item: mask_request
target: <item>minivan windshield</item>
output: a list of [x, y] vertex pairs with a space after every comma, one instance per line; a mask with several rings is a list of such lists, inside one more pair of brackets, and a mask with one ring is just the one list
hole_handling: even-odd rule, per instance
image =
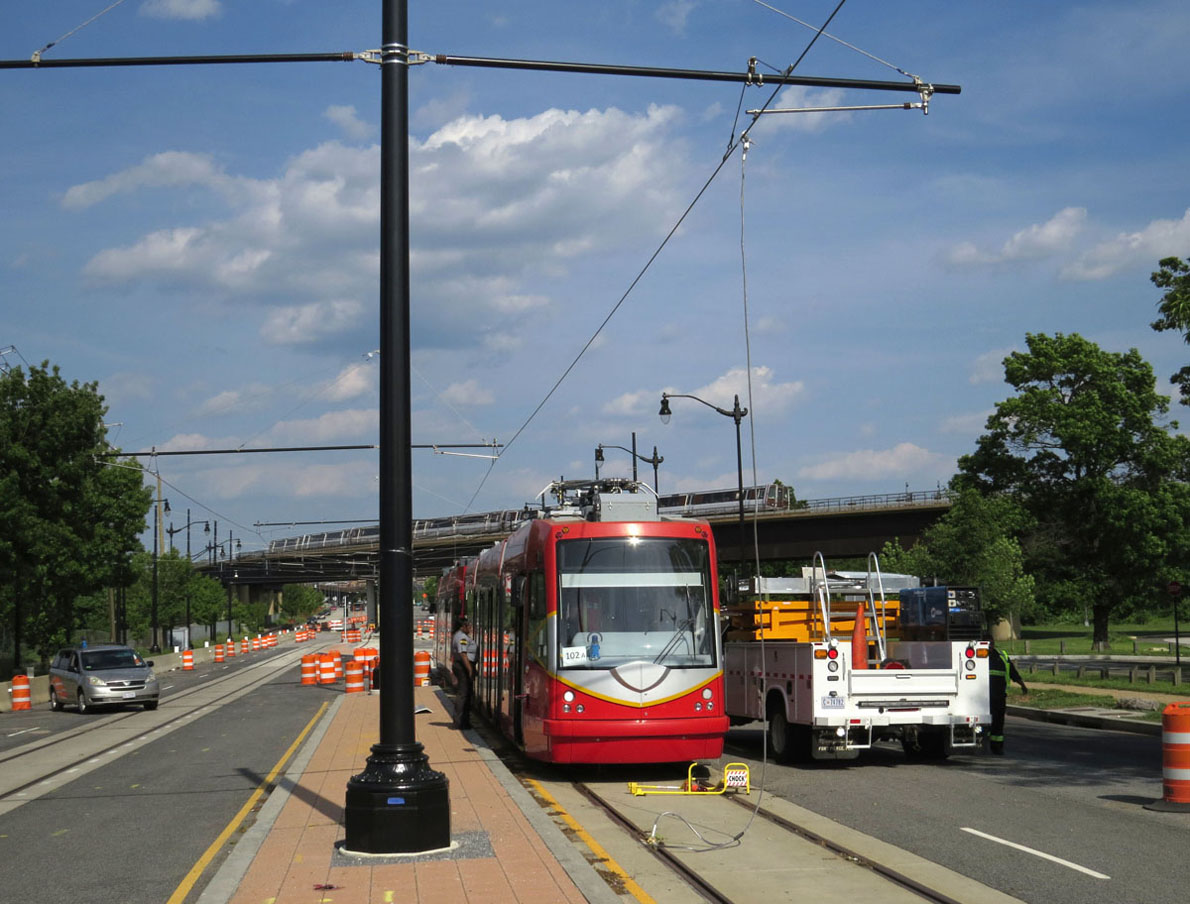
[[144, 667], [144, 661], [131, 649], [112, 649], [104, 650], [82, 651], [81, 656], [82, 666], [85, 671], [120, 669]]
[[673, 668], [715, 667], [715, 624], [710, 581], [709, 544], [689, 538], [621, 538], [567, 540], [558, 543], [558, 667], [564, 669], [611, 669], [630, 662], [649, 662]]

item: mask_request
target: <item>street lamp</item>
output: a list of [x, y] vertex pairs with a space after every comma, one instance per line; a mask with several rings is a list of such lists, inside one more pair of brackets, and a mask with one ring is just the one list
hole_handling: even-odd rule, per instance
[[644, 456], [636, 452], [636, 433], [632, 432], [632, 449], [613, 444], [601, 444], [595, 449], [596, 479], [598, 479], [599, 464], [604, 462], [603, 448], [615, 448], [629, 453], [633, 458], [633, 481], [637, 481], [637, 459], [652, 465], [654, 470], [654, 491], [658, 493], [658, 467], [665, 459], [657, 454], [657, 446], [654, 446], [652, 458]]
[[[195, 522], [191, 521], [190, 509], [187, 509], [187, 520], [186, 524], [175, 529], [172, 522], [167, 530], [170, 538], [170, 551], [173, 552], [173, 535], [183, 530], [187, 531], [187, 563], [192, 567], [191, 549], [191, 538], [189, 528], [194, 524], [203, 523], [205, 533], [210, 533], [210, 521]], [[189, 582], [187, 586], [185, 596], [186, 636], [188, 649], [193, 649], [190, 636], [191, 616]]]
[[697, 401], [722, 415], [734, 419], [736, 433], [739, 511], [739, 545], [738, 556], [741, 562], [744, 558], [745, 542], [745, 523], [741, 434], [740, 425], [742, 420], [748, 413], [748, 409], [740, 407], [738, 393], [734, 398], [733, 408], [729, 410], [716, 406], [696, 396], [687, 394], [674, 394], [662, 392], [659, 414], [662, 424], [668, 424], [672, 415], [668, 400], [675, 398], [687, 398]]
[[159, 492], [153, 508], [154, 514], [153, 537], [153, 573], [151, 593], [151, 615], [152, 637], [150, 653], [158, 655], [161, 651], [159, 640], [158, 608], [159, 588], [158, 582], [159, 572], [158, 566], [159, 548], [159, 521], [158, 510], [159, 506], [166, 515], [170, 512], [170, 507], [167, 499], [162, 499]]

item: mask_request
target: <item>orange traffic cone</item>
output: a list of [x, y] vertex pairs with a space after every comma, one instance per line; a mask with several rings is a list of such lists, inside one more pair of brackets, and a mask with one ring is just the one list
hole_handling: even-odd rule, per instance
[[864, 605], [860, 604], [857, 609], [851, 644], [852, 652], [852, 660], [851, 669], [868, 669], [868, 645], [866, 635], [866, 621], [864, 613]]

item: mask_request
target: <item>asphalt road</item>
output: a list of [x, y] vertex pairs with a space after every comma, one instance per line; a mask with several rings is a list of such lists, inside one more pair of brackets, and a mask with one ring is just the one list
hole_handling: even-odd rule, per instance
[[[1190, 887], [1190, 815], [1146, 811], [1143, 805], [1161, 797], [1161, 738], [1112, 731], [1085, 729], [1009, 718], [1006, 731], [1008, 756], [956, 755], [942, 763], [909, 763], [898, 747], [880, 745], [853, 764], [822, 763], [790, 767], [768, 763], [764, 782], [770, 792], [1016, 897], [1037, 904], [1185, 903]], [[735, 728], [729, 739], [728, 760], [745, 752], [758, 758], [762, 746], [759, 731]], [[752, 760], [753, 784], [758, 783], [761, 767]]]
[[[94, 904], [161, 904], [169, 899], [189, 871], [240, 810], [328, 697], [328, 689], [299, 685], [299, 669], [295, 664], [248, 694], [218, 706], [204, 708], [182, 723], [71, 781], [6, 813], [0, 826], [0, 899], [34, 904], [70, 901]], [[117, 718], [121, 713], [81, 717], [73, 711], [52, 713], [47, 710], [24, 713], [44, 737], [76, 728], [82, 720]], [[168, 692], [156, 714], [135, 712], [117, 724], [131, 736], [138, 731], [143, 717], [169, 713], [172, 704]], [[204, 674], [172, 673], [163, 677], [177, 689], [211, 680], [212, 672]], [[229, 848], [226, 844], [189, 900], [194, 900]], [[2, 734], [8, 737], [16, 723], [6, 716]]]

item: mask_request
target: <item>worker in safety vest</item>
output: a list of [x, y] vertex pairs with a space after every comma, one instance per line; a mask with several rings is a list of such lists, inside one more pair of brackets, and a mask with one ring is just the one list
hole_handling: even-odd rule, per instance
[[991, 753], [1002, 756], [1004, 752], [1004, 724], [1006, 708], [1007, 684], [1010, 679], [1019, 685], [1023, 693], [1028, 693], [1028, 689], [1019, 672], [1009, 658], [1008, 654], [998, 649], [993, 639], [989, 651], [989, 692], [992, 720], [989, 736]]

